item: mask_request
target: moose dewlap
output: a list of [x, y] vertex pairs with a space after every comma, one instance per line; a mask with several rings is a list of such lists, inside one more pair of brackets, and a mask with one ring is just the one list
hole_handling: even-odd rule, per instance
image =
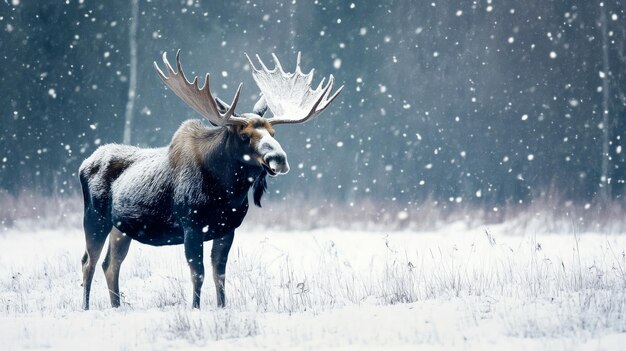
[[[286, 153], [274, 136], [274, 125], [303, 123], [321, 114], [339, 94], [343, 86], [333, 92], [334, 79], [331, 74], [326, 85], [323, 80], [316, 89], [312, 89], [313, 70], [306, 74], [301, 71], [299, 52], [295, 72], [289, 73], [284, 71], [277, 57], [272, 55], [277, 67], [270, 71], [257, 55], [259, 69], [246, 54], [252, 68], [253, 77], [263, 95], [251, 113], [235, 113], [241, 90], [240, 84], [230, 105], [213, 96], [208, 73], [203, 86], [199, 87], [197, 76], [189, 83], [182, 69], [179, 50], [176, 55], [176, 72], [163, 53], [163, 60], [168, 76], [154, 62], [157, 73], [166, 85], [187, 104], [207, 119], [213, 127], [206, 127], [198, 120], [190, 120], [183, 123], [175, 133], [169, 145], [163, 148], [146, 149], [125, 145], [110, 144], [100, 147], [82, 163], [79, 172], [84, 198], [84, 224], [86, 250], [82, 258], [84, 295], [83, 308], [88, 310], [91, 281], [105, 241], [109, 236], [109, 246], [102, 266], [104, 270], [112, 306], [120, 306], [119, 281], [120, 267], [133, 239], [154, 246], [183, 244], [186, 258], [190, 268], [193, 288], [193, 307], [199, 308], [201, 289], [205, 275], [203, 260], [203, 242], [213, 240], [211, 259], [218, 306], [225, 306], [224, 286], [226, 263], [236, 228], [240, 226], [247, 212], [249, 189], [253, 188], [253, 200], [257, 207], [266, 188], [266, 177], [287, 173], [289, 169]], [[273, 114], [272, 118], [263, 117], [268, 108]]]

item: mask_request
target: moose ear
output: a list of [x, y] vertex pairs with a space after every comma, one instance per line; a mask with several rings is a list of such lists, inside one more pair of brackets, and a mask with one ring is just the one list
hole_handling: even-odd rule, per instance
[[259, 99], [255, 104], [252, 112], [262, 117], [263, 117], [266, 112], [268, 108], [268, 106], [265, 98], [262, 94]]
[[[220, 99], [216, 97], [214, 99], [216, 103], [216, 105], [219, 111], [219, 113], [224, 114], [230, 109], [230, 105], [227, 104], [227, 103]], [[239, 117], [239, 114], [233, 112], [233, 116]], [[218, 126], [218, 125], [210, 121], [209, 122], [214, 126]]]
[[220, 113], [225, 113], [230, 107], [227, 103], [216, 97], [215, 100], [215, 101]]
[[[219, 113], [223, 114], [225, 113], [229, 110], [231, 106], [219, 98], [215, 97], [214, 99], [216, 103], [216, 105], [219, 111]], [[241, 115], [233, 111], [233, 116], [239, 117]]]

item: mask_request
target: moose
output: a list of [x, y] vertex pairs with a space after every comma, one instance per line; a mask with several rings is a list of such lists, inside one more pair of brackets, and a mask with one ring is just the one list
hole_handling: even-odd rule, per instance
[[[261, 198], [267, 187], [266, 176], [272, 177], [289, 172], [288, 157], [275, 137], [274, 125], [303, 123], [320, 115], [338, 96], [344, 86], [333, 92], [334, 79], [331, 74], [326, 85], [322, 80], [314, 90], [311, 86], [314, 70], [304, 75], [300, 67], [301, 56], [299, 52], [294, 73], [284, 71], [276, 55], [272, 54], [276, 67], [270, 71], [257, 54], [259, 69], [246, 53], [254, 79], [262, 95], [251, 113], [235, 113], [242, 86], [241, 82], [230, 105], [214, 96], [210, 88], [210, 76], [206, 73], [204, 86], [200, 87], [196, 76], [190, 83], [183, 72], [178, 49], [175, 72], [163, 52], [163, 60], [168, 76], [154, 63], [157, 73], [166, 86], [197, 112], [207, 119], [211, 126], [206, 126], [199, 120], [186, 120], [175, 132], [169, 145], [161, 148], [141, 148], [127, 145], [109, 144], [100, 147], [81, 164], [79, 174], [84, 200], [84, 226], [86, 250], [82, 258], [83, 284], [83, 309], [89, 309], [90, 289], [97, 262], [108, 236], [109, 244], [102, 266], [104, 271], [112, 307], [120, 307], [119, 280], [120, 267], [127, 254], [132, 240], [155, 246], [183, 244], [185, 256], [190, 269], [193, 291], [193, 308], [200, 308], [200, 297], [205, 274], [203, 259], [203, 243], [212, 240], [211, 260], [218, 307], [225, 307], [225, 270], [235, 231], [240, 226], [248, 210], [248, 193], [251, 187], [254, 204], [261, 207]], [[268, 109], [274, 114], [270, 119], [263, 116]]]

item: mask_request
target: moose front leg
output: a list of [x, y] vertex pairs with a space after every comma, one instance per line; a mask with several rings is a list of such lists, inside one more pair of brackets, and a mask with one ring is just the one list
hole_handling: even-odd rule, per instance
[[234, 231], [218, 239], [213, 239], [213, 244], [211, 252], [211, 259], [213, 270], [213, 277], [215, 285], [217, 298], [217, 303], [218, 307], [225, 307], [225, 294], [224, 290], [225, 284], [225, 273], [228, 255], [230, 249], [234, 238]]
[[184, 237], [184, 243], [185, 255], [190, 269], [193, 288], [193, 300], [192, 307], [200, 309], [200, 302], [201, 290], [204, 278], [203, 251], [203, 235], [201, 231], [189, 230], [185, 230]]

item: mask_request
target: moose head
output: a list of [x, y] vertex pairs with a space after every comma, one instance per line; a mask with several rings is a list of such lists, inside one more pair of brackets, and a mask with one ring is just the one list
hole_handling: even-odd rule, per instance
[[[314, 90], [310, 87], [313, 79], [314, 69], [304, 74], [300, 68], [301, 56], [298, 52], [296, 68], [293, 73], [285, 72], [276, 55], [272, 54], [276, 67], [270, 71], [257, 54], [256, 56], [260, 68], [256, 67], [250, 57], [246, 54], [252, 70], [253, 77], [261, 92], [261, 97], [254, 107], [252, 112], [239, 114], [235, 112], [243, 83], [240, 84], [230, 105], [213, 96], [210, 87], [210, 75], [206, 73], [204, 86], [200, 87], [197, 76], [191, 82], [186, 79], [180, 60], [180, 49], [176, 55], [176, 73], [168, 61], [166, 53], [163, 54], [163, 60], [169, 76], [165, 75], [155, 61], [154, 65], [160, 77], [167, 86], [187, 104], [203, 116], [214, 126], [227, 127], [238, 135], [245, 151], [239, 155], [244, 163], [260, 165], [271, 176], [288, 173], [289, 169], [286, 153], [275, 138], [274, 126], [281, 124], [292, 124], [303, 123], [320, 115], [341, 92], [343, 85], [333, 93], [334, 78], [331, 74], [325, 85], [325, 77]], [[263, 118], [268, 108], [274, 115], [270, 118]]]

